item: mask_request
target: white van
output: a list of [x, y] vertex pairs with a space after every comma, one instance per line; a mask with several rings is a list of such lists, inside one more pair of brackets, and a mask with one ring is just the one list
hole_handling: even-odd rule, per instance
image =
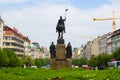
[[108, 66], [111, 68], [115, 67], [116, 68], [120, 68], [120, 61], [111, 61], [113, 62], [108, 62]]

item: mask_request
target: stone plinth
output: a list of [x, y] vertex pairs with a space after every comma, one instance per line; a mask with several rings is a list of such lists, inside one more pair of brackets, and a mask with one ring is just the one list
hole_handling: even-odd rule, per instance
[[63, 60], [59, 59], [61, 60], [56, 60], [56, 65], [55, 69], [67, 68], [66, 67], [66, 60], [64, 58]]
[[65, 50], [66, 52], [65, 44], [57, 44], [56, 47], [56, 59], [66, 59]]
[[64, 39], [63, 38], [59, 38], [58, 40], [57, 38], [57, 44], [64, 44]]
[[50, 67], [51, 69], [55, 69], [56, 66], [56, 62], [55, 58], [51, 58], [50, 61]]
[[72, 59], [71, 58], [67, 58], [66, 61], [66, 67], [71, 68], [72, 66]]
[[58, 39], [56, 47], [56, 57], [55, 58], [51, 58], [50, 61], [50, 68], [52, 69], [56, 69], [67, 68], [71, 68], [72, 66], [72, 59], [70, 58], [66, 58], [66, 48], [64, 43], [64, 39]]
[[72, 59], [70, 58], [66, 58], [68, 59], [50, 59], [50, 68], [52, 69], [56, 69], [67, 68], [71, 68], [72, 66]]

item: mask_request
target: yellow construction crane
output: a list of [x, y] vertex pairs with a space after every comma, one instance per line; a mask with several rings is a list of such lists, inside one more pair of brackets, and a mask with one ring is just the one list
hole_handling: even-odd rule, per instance
[[120, 18], [116, 18], [115, 16], [115, 12], [113, 10], [113, 13], [112, 18], [93, 18], [93, 21], [106, 20], [112, 20], [113, 21], [112, 25], [113, 27], [113, 31], [117, 30], [116, 29], [116, 22], [114, 22], [118, 19], [120, 19]]

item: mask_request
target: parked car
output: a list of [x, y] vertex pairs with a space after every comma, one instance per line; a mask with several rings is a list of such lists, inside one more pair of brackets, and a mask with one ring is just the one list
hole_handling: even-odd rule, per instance
[[76, 65], [72, 65], [72, 68], [78, 68], [80, 67]]
[[31, 68], [36, 68], [37, 70], [37, 66], [31, 66]]
[[87, 69], [88, 69], [88, 65], [82, 65], [82, 68]]
[[50, 64], [47, 64], [47, 65], [40, 67], [43, 68], [50, 68]]

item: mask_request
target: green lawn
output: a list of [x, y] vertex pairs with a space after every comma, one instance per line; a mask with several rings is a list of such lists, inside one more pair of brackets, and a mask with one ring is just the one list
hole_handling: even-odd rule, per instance
[[120, 69], [105, 70], [93, 71], [95, 70], [90, 70], [74, 69], [63, 69], [59, 70], [43, 69], [36, 69], [26, 68], [28, 69], [20, 68], [8, 68], [4, 69], [0, 69], [0, 80], [53, 80], [53, 78], [58, 77], [59, 77], [63, 80], [120, 80]]

